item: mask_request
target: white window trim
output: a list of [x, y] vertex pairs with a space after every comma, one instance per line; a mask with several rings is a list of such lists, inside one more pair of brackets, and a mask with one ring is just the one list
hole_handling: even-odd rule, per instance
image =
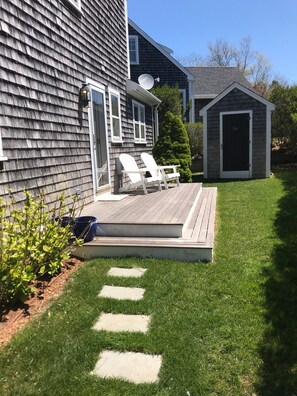
[[[146, 138], [146, 132], [145, 113], [145, 106], [142, 104], [136, 101], [132, 100], [132, 104], [133, 120], [134, 141], [135, 143], [140, 144], [145, 144], [147, 143]], [[143, 123], [140, 121], [135, 121], [134, 107], [135, 105], [139, 107], [143, 108], [144, 114], [144, 123]], [[135, 125], [138, 124], [140, 133], [141, 133], [141, 126], [144, 126], [144, 136], [143, 140], [140, 136], [140, 138], [136, 138], [135, 131]]]
[[7, 161], [8, 159], [8, 158], [4, 156], [3, 151], [2, 138], [1, 133], [1, 129], [0, 131], [0, 161]]
[[81, 0], [65, 0], [69, 3], [74, 7], [80, 12], [81, 12]]
[[[129, 35], [129, 52], [130, 64], [134, 65], [138, 65], [139, 63], [139, 47], [138, 36], [136, 35]], [[136, 54], [136, 61], [131, 61], [130, 52], [130, 39], [135, 39], [135, 44], [136, 50], [135, 48]]]
[[[110, 88], [109, 89], [109, 98], [110, 116], [111, 134], [111, 138], [113, 143], [122, 143], [122, 134], [121, 115], [120, 97], [120, 93], [117, 91]], [[117, 97], [118, 99], [118, 111], [119, 115], [118, 117], [113, 115], [112, 112], [112, 104], [111, 97], [112, 95]], [[119, 124], [120, 136], [114, 136], [113, 125], [113, 118], [115, 118], [119, 119]]]

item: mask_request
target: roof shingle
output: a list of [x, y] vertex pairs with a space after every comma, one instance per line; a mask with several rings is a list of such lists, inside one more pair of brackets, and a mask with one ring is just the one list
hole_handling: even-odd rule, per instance
[[245, 87], [250, 89], [254, 91], [251, 85], [241, 72], [237, 67], [188, 67], [186, 68], [196, 79], [194, 84], [195, 96], [205, 96], [213, 97], [219, 94], [223, 91], [234, 82], [238, 82]]

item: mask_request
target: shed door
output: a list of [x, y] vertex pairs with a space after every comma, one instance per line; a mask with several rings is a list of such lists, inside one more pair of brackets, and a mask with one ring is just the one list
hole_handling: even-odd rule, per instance
[[221, 152], [221, 177], [226, 178], [249, 178], [251, 175], [251, 157], [251, 114], [249, 111], [244, 113], [222, 114]]

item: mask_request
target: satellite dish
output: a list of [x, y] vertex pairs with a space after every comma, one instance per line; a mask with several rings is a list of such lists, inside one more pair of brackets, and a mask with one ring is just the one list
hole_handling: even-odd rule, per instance
[[151, 89], [154, 85], [154, 78], [149, 74], [143, 74], [139, 76], [138, 81], [141, 87], [147, 90]]

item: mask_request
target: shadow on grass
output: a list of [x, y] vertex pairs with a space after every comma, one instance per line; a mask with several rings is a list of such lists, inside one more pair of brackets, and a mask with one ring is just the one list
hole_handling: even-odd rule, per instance
[[273, 260], [273, 266], [265, 271], [266, 282], [265, 286], [267, 317], [268, 329], [264, 337], [260, 352], [262, 360], [261, 377], [261, 382], [258, 386], [257, 395], [266, 396], [270, 395], [277, 396], [290, 396], [297, 395], [297, 172], [287, 172], [276, 174], [282, 181], [285, 192], [284, 196], [279, 202], [279, 211], [275, 223], [275, 230], [280, 243], [274, 247]]

